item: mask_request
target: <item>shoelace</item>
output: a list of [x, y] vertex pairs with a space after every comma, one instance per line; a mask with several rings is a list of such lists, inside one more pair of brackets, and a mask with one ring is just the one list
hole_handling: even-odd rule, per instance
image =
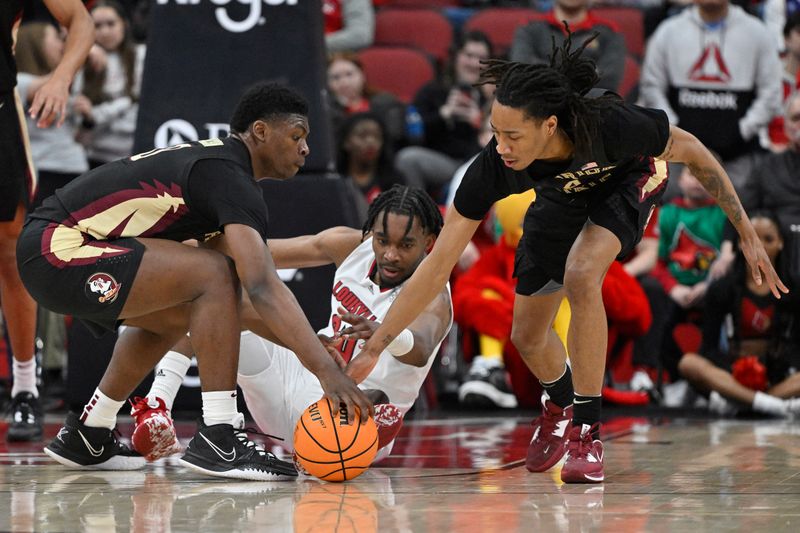
[[599, 423], [594, 423], [590, 428], [585, 435], [581, 435], [581, 437], [578, 443], [576, 453], [575, 455], [579, 457], [584, 457], [588, 455], [591, 450], [594, 438], [593, 437], [594, 433], [599, 427]]
[[537, 421], [540, 426], [540, 430], [537, 436], [537, 440], [542, 438], [545, 435], [550, 435], [554, 432], [556, 425], [556, 417], [552, 415], [542, 414], [537, 418], [533, 420], [532, 425], [536, 427]]
[[285, 439], [264, 433], [252, 428], [245, 428], [241, 429], [233, 429], [238, 440], [249, 449], [253, 449], [261, 456], [270, 459], [278, 460], [276, 456], [270, 452], [267, 451], [255, 442], [249, 438], [249, 435], [258, 435], [271, 438], [277, 440], [282, 441]]

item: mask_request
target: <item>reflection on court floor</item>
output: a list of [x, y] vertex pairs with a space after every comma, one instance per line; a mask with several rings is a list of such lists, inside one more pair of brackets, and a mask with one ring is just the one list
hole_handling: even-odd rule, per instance
[[[101, 472], [69, 470], [48, 460], [38, 445], [5, 445], [6, 423], [0, 423], [0, 531], [46, 531], [148, 532], [153, 531], [343, 532], [426, 531], [444, 532], [581, 531], [800, 531], [800, 425], [784, 421], [763, 421], [666, 419], [656, 424], [645, 418], [616, 418], [605, 424], [607, 482], [600, 485], [562, 485], [557, 467], [543, 474], [528, 473], [523, 462], [531, 434], [529, 419], [486, 417], [449, 420], [407, 421], [391, 456], [352, 482], [335, 485], [308, 478], [287, 482], [239, 482], [200, 477], [180, 467], [173, 458], [159, 461], [138, 472]], [[179, 434], [187, 438], [195, 431], [191, 423], [179, 423]], [[60, 419], [51, 419], [45, 437], [52, 438], [58, 429]], [[123, 435], [129, 434], [130, 426], [121, 425]]]

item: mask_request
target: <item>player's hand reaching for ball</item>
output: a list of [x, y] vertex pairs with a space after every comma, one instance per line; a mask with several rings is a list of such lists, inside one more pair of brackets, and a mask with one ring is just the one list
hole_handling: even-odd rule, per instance
[[339, 306], [338, 312], [343, 322], [351, 325], [344, 328], [335, 335], [338, 337], [340, 336], [346, 339], [355, 341], [362, 340], [367, 340], [372, 337], [373, 332], [380, 326], [380, 322], [374, 321], [362, 316], [353, 314], [348, 312], [343, 308]]
[[332, 405], [337, 406], [337, 410], [334, 414], [338, 413], [341, 406], [345, 407], [349, 423], [354, 423], [356, 408], [360, 413], [360, 422], [363, 423], [374, 416], [374, 408], [372, 403], [367, 397], [356, 385], [354, 381], [337, 368], [335, 370], [327, 371], [317, 375], [318, 378], [325, 394], [331, 401]]
[[349, 362], [345, 370], [346, 374], [354, 379], [358, 383], [362, 382], [370, 373], [377, 363], [380, 355], [380, 350], [376, 351], [371, 350], [369, 340], [360, 353]]

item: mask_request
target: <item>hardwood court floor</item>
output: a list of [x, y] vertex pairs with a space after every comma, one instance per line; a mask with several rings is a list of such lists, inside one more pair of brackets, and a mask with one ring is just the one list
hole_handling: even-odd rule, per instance
[[[483, 532], [541, 531], [546, 532], [607, 531], [611, 532], [800, 531], [800, 424], [784, 421], [617, 418], [605, 423], [606, 483], [599, 485], [562, 485], [558, 469], [535, 475], [524, 470], [524, 456], [531, 433], [528, 418], [493, 416], [406, 422], [392, 456], [349, 483], [335, 484], [306, 479], [294, 482], [240, 482], [205, 478], [180, 468], [173, 458], [160, 461], [139, 472], [99, 472], [68, 470], [48, 460], [38, 445], [5, 445], [6, 423], [0, 425], [0, 531], [88, 532], [239, 532]], [[49, 417], [45, 437], [52, 438], [60, 425], [61, 417]], [[193, 423], [179, 423], [179, 434], [188, 438], [193, 432]], [[123, 436], [130, 433], [130, 424], [121, 424]]]

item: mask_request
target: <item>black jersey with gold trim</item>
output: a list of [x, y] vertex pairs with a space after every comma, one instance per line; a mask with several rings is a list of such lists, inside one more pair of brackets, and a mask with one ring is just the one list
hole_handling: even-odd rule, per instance
[[129, 237], [147, 237], [180, 241], [188, 239], [204, 240], [220, 232], [226, 224], [236, 223], [253, 227], [266, 239], [268, 216], [261, 189], [253, 178], [248, 149], [240, 140], [231, 137], [226, 139], [211, 139], [153, 150], [107, 164], [85, 173], [44, 201], [30, 217], [52, 221], [58, 224], [53, 238], [60, 228], [65, 235], [75, 235], [77, 230], [87, 238], [103, 241]]
[[[494, 138], [489, 142], [468, 169], [456, 193], [454, 204], [459, 213], [474, 220], [481, 220], [496, 201], [509, 195], [535, 188], [538, 200], [545, 200], [567, 207], [585, 207], [602, 191], [607, 191], [635, 170], [640, 169], [645, 173], [654, 165], [653, 158], [664, 151], [669, 134], [668, 118], [663, 111], [620, 103], [611, 106], [603, 113], [599, 126], [599, 135], [594, 140], [588, 153], [575, 155], [571, 160], [557, 162], [535, 161], [523, 171], [516, 171], [505, 166], [497, 150], [497, 143]], [[642, 184], [646, 189], [651, 184]]]

